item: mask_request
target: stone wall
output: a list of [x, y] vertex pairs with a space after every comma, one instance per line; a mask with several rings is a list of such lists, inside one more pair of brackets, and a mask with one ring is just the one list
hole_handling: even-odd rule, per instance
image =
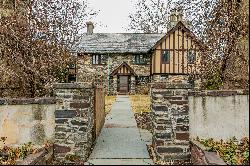
[[80, 159], [84, 161], [88, 157], [93, 141], [93, 137], [94, 111], [94, 86], [90, 83], [71, 83], [67, 84], [54, 84], [57, 102], [55, 113], [55, 133], [54, 152], [55, 160], [65, 163], [74, 163]]
[[190, 138], [195, 139], [198, 137], [204, 139], [212, 138], [218, 140], [222, 139], [224, 140], [228, 140], [233, 137], [240, 139], [244, 137], [249, 137], [249, 90], [240, 90], [222, 91], [214, 90], [208, 91], [195, 91], [189, 92], [189, 98], [188, 96], [190, 112], [189, 110], [190, 124]]
[[[111, 94], [116, 94], [117, 90], [117, 77], [111, 78], [110, 79], [112, 80], [108, 81], [108, 75], [110, 75], [114, 69], [116, 69], [121, 63], [125, 62], [133, 69], [138, 76], [149, 76], [150, 74], [150, 57], [148, 56], [146, 64], [142, 65], [135, 64], [134, 59], [135, 55], [131, 54], [111, 54], [109, 55], [104, 55], [104, 58], [102, 59], [103, 65], [92, 65], [92, 56], [90, 55], [86, 55], [78, 56], [77, 65], [77, 81], [80, 82], [102, 82], [106, 90], [106, 91], [110, 91]], [[134, 78], [131, 79], [132, 88], [131, 89], [133, 94], [135, 92], [136, 86]]]
[[153, 124], [154, 129], [153, 132], [153, 142], [152, 142], [157, 158], [157, 160], [161, 161], [172, 162], [173, 164], [190, 163], [190, 155], [189, 132], [189, 121], [188, 110], [189, 112], [188, 102], [187, 98], [189, 85], [182, 80], [177, 81], [169, 80], [169, 82], [163, 82], [153, 83], [150, 90], [151, 98], [151, 104]]
[[[54, 119], [55, 103], [56, 102], [54, 98], [34, 98], [30, 99], [0, 99], [0, 137], [7, 137], [5, 144], [7, 145], [14, 144], [18, 145], [23, 144], [28, 142], [32, 142], [34, 144], [43, 144], [46, 140], [53, 141], [54, 139], [54, 133], [55, 123]], [[2, 142], [0, 142], [0, 146], [2, 146]]]

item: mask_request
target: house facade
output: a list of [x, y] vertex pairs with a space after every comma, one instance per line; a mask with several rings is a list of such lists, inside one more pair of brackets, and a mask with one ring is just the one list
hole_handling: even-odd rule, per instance
[[148, 83], [152, 82], [163, 81], [169, 79], [173, 76], [181, 76], [182, 79], [188, 79], [191, 75], [195, 75], [199, 74], [200, 54], [200, 49], [202, 45], [196, 38], [192, 32], [185, 26], [182, 20], [178, 20], [176, 15], [173, 15], [172, 20], [176, 22], [167, 33], [159, 34], [131, 33], [93, 33], [93, 24], [89, 22], [87, 24], [87, 30], [73, 51], [77, 53], [76, 68], [76, 81], [83, 82], [93, 81], [103, 85], [109, 94], [133, 94], [137, 93], [144, 94], [148, 93], [149, 88]]

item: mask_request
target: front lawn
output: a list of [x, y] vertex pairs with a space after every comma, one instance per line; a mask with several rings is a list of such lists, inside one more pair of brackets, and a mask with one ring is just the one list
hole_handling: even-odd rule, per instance
[[138, 113], [142, 114], [144, 112], [151, 112], [150, 107], [150, 96], [148, 95], [130, 95], [129, 97], [131, 104], [132, 109], [134, 113]]
[[108, 114], [111, 110], [112, 106], [116, 99], [116, 96], [105, 96], [105, 114]]

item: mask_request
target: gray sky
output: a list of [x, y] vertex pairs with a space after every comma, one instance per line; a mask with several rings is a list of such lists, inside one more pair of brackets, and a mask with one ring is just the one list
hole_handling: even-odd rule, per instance
[[129, 32], [126, 29], [129, 23], [128, 17], [129, 13], [135, 10], [134, 4], [136, 0], [125, 0], [88, 0], [90, 7], [96, 10], [100, 10], [99, 14], [98, 15], [95, 19], [90, 21], [104, 24], [101, 26], [96, 26], [94, 29], [94, 33], [122, 33]]

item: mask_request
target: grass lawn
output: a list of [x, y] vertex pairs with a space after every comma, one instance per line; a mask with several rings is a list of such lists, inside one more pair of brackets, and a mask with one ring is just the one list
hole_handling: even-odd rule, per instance
[[116, 96], [105, 96], [105, 113], [107, 114], [111, 111], [112, 105], [115, 101], [116, 100]]
[[150, 105], [150, 96], [148, 95], [129, 95], [129, 98], [131, 103], [132, 109], [134, 113], [140, 113], [140, 114], [144, 112], [151, 112]]

